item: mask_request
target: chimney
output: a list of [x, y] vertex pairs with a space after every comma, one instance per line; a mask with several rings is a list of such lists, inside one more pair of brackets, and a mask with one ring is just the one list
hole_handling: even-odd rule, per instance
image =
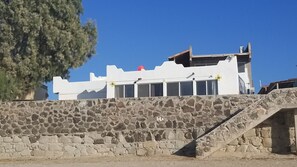
[[245, 52], [244, 51], [244, 46], [240, 46], [239, 51], [241, 53]]

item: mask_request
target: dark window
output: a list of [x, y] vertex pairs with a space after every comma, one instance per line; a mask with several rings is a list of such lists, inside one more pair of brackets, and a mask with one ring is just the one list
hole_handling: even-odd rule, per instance
[[115, 98], [122, 98], [123, 96], [123, 85], [116, 85], [115, 88]]
[[141, 84], [139, 85], [138, 86], [138, 97], [149, 97], [149, 84]]
[[206, 95], [207, 91], [206, 93], [206, 81], [198, 81], [196, 85], [197, 87], [197, 95]]
[[154, 83], [156, 84], [151, 84], [151, 97], [158, 96], [163, 96], [163, 84], [161, 83]]
[[196, 87], [197, 85], [197, 95], [217, 95], [218, 93], [218, 87], [217, 80], [209, 80], [205, 81], [197, 81]]
[[174, 82], [176, 83], [167, 83], [167, 96], [179, 96], [179, 82]]
[[191, 81], [189, 82], [180, 82], [180, 95], [182, 96], [193, 95], [193, 82]]
[[125, 97], [134, 97], [134, 85], [125, 85]]
[[134, 85], [116, 85], [115, 88], [115, 98], [130, 97], [134, 97]]
[[218, 93], [218, 89], [217, 80], [208, 80], [207, 83], [207, 91], [208, 89], [207, 94], [210, 95], [217, 95]]
[[245, 63], [243, 62], [238, 62], [238, 72], [240, 73], [244, 73], [245, 71]]

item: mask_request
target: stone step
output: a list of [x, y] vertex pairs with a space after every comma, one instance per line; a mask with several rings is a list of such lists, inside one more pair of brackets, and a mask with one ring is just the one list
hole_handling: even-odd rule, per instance
[[218, 126], [208, 133], [200, 137], [196, 141], [196, 157], [202, 159], [212, 154], [212, 153], [225, 146], [235, 139], [239, 137], [249, 130], [253, 128], [270, 117], [274, 114], [282, 109], [290, 109], [297, 108], [297, 88], [293, 88], [289, 89], [281, 89], [272, 91], [272, 92], [235, 115]]

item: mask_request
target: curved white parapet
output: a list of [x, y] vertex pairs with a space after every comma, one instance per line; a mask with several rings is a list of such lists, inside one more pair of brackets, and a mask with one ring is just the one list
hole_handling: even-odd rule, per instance
[[94, 78], [89, 81], [81, 82], [67, 82], [69, 81], [60, 77], [54, 77], [53, 80], [53, 92], [58, 94], [59, 96], [59, 100], [65, 100], [80, 99], [101, 98], [105, 98], [106, 96], [106, 82], [105, 78]]

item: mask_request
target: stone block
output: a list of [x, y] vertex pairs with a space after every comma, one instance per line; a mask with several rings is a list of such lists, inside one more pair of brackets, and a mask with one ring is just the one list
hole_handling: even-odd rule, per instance
[[166, 144], [166, 148], [170, 149], [174, 149], [176, 147], [175, 144], [169, 142], [167, 143]]
[[55, 136], [48, 136], [48, 142], [51, 143], [58, 143], [58, 136], [54, 135]]
[[183, 131], [178, 130], [176, 133], [176, 139], [179, 140], [183, 140], [181, 141], [186, 140], [185, 136]]
[[256, 147], [258, 147], [262, 145], [262, 139], [259, 137], [252, 137], [250, 140], [252, 145]]
[[17, 143], [19, 144], [15, 144], [15, 148], [16, 152], [20, 152], [26, 149], [26, 148], [25, 144], [21, 143]]
[[261, 151], [259, 150], [255, 147], [251, 145], [249, 145], [246, 151], [247, 152], [258, 153]]
[[0, 154], [3, 153], [5, 153], [5, 148], [2, 146], [0, 146]]
[[136, 150], [136, 155], [141, 156], [145, 156], [147, 153], [146, 149], [141, 148]]
[[162, 155], [171, 155], [172, 154], [170, 150], [168, 149], [163, 149], [162, 151]]
[[177, 140], [176, 143], [176, 148], [179, 149], [183, 148], [187, 143], [184, 141]]
[[225, 151], [228, 152], [235, 152], [236, 148], [236, 146], [229, 145], [227, 146]]
[[38, 140], [40, 144], [44, 144], [51, 143], [49, 141], [49, 137], [47, 136], [41, 136], [39, 140]]
[[161, 149], [156, 149], [155, 151], [155, 155], [163, 155], [163, 150]]
[[24, 150], [20, 152], [20, 155], [24, 157], [28, 157], [31, 156], [31, 150], [30, 150], [27, 148], [25, 149]]
[[244, 134], [245, 139], [246, 138], [255, 137], [256, 136], [256, 132], [254, 128], [252, 129], [251, 129], [245, 133]]
[[93, 155], [97, 154], [96, 148], [95, 150], [93, 147], [87, 147], [86, 150], [88, 154], [89, 155]]
[[93, 144], [94, 142], [94, 141], [91, 137], [87, 136], [85, 136], [84, 141], [84, 143], [89, 144]]
[[236, 139], [232, 141], [227, 145], [233, 146], [237, 146], [239, 143], [237, 139]]
[[38, 150], [32, 150], [31, 153], [32, 156], [41, 157], [45, 157], [46, 153], [46, 151]]
[[67, 136], [63, 136], [59, 137], [59, 141], [58, 139], [59, 142], [64, 144], [68, 144], [72, 143], [71, 138]]
[[247, 152], [248, 145], [240, 145], [236, 150], [236, 152]]
[[134, 147], [130, 147], [132, 148], [127, 148], [128, 155], [129, 154], [136, 155], [136, 148]]
[[267, 148], [271, 148], [272, 146], [272, 139], [270, 138], [263, 138], [263, 146]]
[[104, 139], [104, 143], [107, 144], [111, 144], [112, 142], [112, 137], [108, 136], [105, 136]]
[[147, 153], [146, 155], [148, 156], [152, 156], [155, 155], [155, 149], [153, 148], [148, 148], [146, 149]]
[[167, 139], [170, 140], [175, 140], [176, 138], [175, 133], [171, 131], [167, 132]]
[[13, 136], [13, 141], [14, 143], [18, 143], [22, 142], [22, 139], [21, 138], [17, 136]]
[[270, 138], [271, 136], [271, 129], [269, 128], [265, 128], [261, 129], [261, 136], [264, 138]]
[[23, 143], [26, 144], [31, 144], [31, 143], [28, 136], [22, 136], [22, 138], [21, 138]]
[[37, 145], [38, 149], [46, 151], [48, 150], [48, 144], [39, 144]]
[[77, 143], [81, 144], [83, 141], [80, 137], [76, 136], [73, 136], [72, 138], [72, 142], [75, 143], [79, 144]]
[[127, 154], [127, 150], [124, 148], [115, 148], [115, 153], [114, 151], [115, 155], [123, 155]]
[[9, 143], [13, 142], [13, 139], [10, 137], [3, 137], [3, 142], [5, 143]]
[[153, 141], [146, 141], [148, 142], [144, 142], [143, 145], [144, 148], [151, 148], [155, 149], [157, 145], [157, 142]]
[[125, 144], [123, 143], [127, 143], [126, 139], [125, 138], [122, 134], [123, 133], [119, 133], [118, 136], [119, 142]]
[[55, 144], [51, 143], [49, 144], [48, 145], [48, 150], [51, 151], [62, 151], [63, 149], [62, 144], [53, 143]]

